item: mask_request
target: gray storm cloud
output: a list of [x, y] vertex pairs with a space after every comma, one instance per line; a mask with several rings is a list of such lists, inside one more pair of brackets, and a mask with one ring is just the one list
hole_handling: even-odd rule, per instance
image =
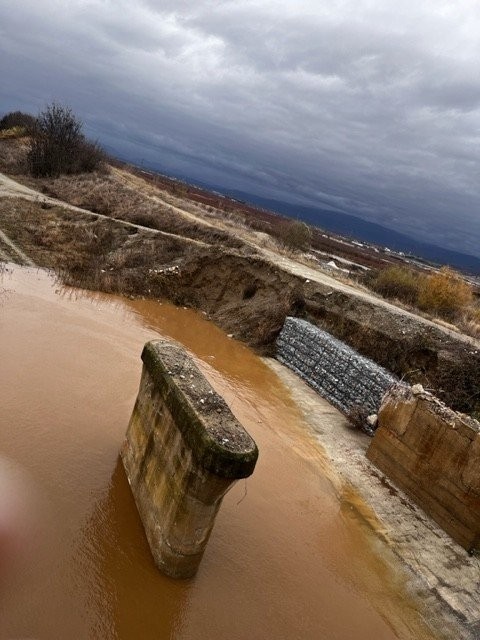
[[89, 133], [125, 156], [155, 164], [162, 170], [264, 196], [345, 211], [441, 245], [479, 255], [480, 76], [477, 71], [480, 51], [480, 4], [471, 0], [380, 2], [357, 0], [279, 2], [266, 0], [145, 2], [96, 0], [49, 0], [8, 3], [0, 0], [0, 37], [1, 111], [19, 108], [36, 111], [53, 98], [66, 102], [84, 119]]

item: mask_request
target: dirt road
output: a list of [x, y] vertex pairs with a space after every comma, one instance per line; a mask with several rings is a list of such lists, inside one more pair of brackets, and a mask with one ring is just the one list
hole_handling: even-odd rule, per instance
[[[158, 234], [173, 238], [178, 237], [174, 234], [133, 223], [127, 221], [97, 213], [88, 210], [45, 195], [40, 192], [25, 186], [19, 183], [0, 172], [0, 198], [4, 197], [11, 198], [20, 198], [46, 205], [59, 206], [63, 208], [75, 211], [92, 217], [96, 219], [111, 220], [126, 227], [146, 231], [153, 234]], [[193, 243], [191, 245], [202, 246], [206, 244], [201, 241], [182, 237], [182, 240]], [[26, 262], [26, 264], [34, 264], [31, 262]]]

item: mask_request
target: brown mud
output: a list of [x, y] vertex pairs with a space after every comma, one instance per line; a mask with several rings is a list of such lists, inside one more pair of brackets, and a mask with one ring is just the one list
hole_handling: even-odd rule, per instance
[[[413, 595], [414, 586], [381, 539], [353, 516], [348, 504], [363, 502], [353, 495], [342, 506], [332, 483], [333, 473], [316, 438], [277, 375], [246, 346], [230, 338], [198, 313], [151, 301], [130, 300], [61, 287], [41, 271], [14, 268], [3, 275], [0, 329], [2, 349], [0, 455], [18, 467], [34, 489], [35, 507], [30, 501], [30, 543], [2, 574], [0, 597], [0, 636], [11, 638], [180, 638], [282, 639], [425, 639], [444, 636], [430, 633], [426, 623], [440, 623]], [[260, 458], [253, 478], [238, 483], [225, 499], [197, 579], [177, 583], [160, 575], [153, 564], [118, 455], [138, 387], [142, 344], [158, 334], [181, 341], [191, 351], [214, 386], [259, 445]], [[18, 489], [19, 502], [26, 493]]]

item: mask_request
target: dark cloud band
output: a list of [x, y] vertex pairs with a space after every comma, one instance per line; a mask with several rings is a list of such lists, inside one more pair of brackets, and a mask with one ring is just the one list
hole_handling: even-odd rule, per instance
[[220, 2], [197, 0], [150, 2], [80, 0], [67, 3], [28, 1], [0, 5], [0, 64], [2, 80], [2, 109], [28, 109], [36, 111], [53, 98], [69, 103], [85, 121], [91, 134], [125, 155], [198, 179], [274, 198], [342, 210], [442, 245], [479, 255], [480, 235], [478, 166], [480, 159], [480, 80], [478, 74], [480, 10], [468, 0], [453, 3], [440, 0], [373, 3], [355, 0], [320, 3], [316, 0], [281, 3], [271, 0], [240, 0]]

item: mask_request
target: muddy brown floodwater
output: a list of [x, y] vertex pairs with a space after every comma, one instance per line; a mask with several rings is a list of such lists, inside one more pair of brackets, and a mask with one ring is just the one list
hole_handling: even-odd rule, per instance
[[[433, 639], [424, 621], [429, 616], [410, 593], [404, 574], [375, 537], [336, 496], [321, 449], [283, 385], [270, 368], [243, 345], [231, 339], [198, 313], [151, 301], [137, 301], [61, 288], [44, 272], [13, 267], [2, 277], [0, 301], [1, 389], [0, 454], [4, 471], [17, 479], [2, 484], [2, 491], [14, 496], [20, 512], [13, 545], [3, 544], [0, 518], [0, 634], [1, 638], [89, 639], [290, 640]], [[140, 380], [140, 354], [144, 341], [160, 335], [177, 339], [195, 355], [203, 370], [259, 445], [260, 457], [253, 478], [238, 483], [225, 499], [196, 579], [177, 582], [162, 576], [154, 567], [118, 454]]]

